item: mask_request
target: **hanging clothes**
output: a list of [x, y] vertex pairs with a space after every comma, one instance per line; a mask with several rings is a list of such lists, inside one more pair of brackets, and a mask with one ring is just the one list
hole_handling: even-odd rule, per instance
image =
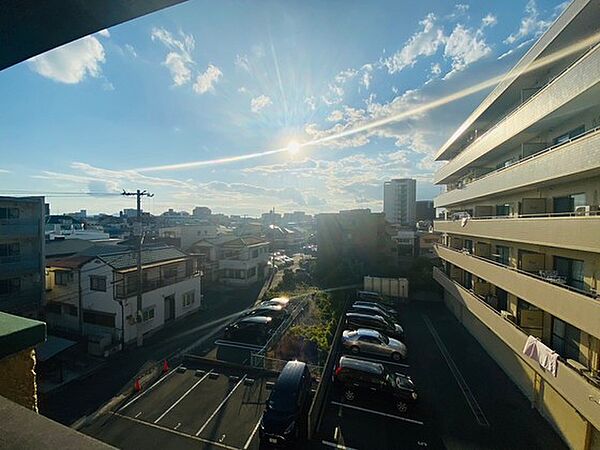
[[528, 337], [523, 349], [523, 354], [537, 361], [540, 365], [543, 368], [554, 376], [557, 377], [558, 359], [558, 354], [535, 337], [530, 335]]

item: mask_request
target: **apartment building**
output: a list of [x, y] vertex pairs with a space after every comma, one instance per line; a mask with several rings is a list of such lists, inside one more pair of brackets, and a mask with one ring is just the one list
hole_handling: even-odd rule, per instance
[[[443, 269], [435, 269], [434, 278], [443, 286], [445, 303], [519, 387], [572, 449], [600, 449], [600, 216], [598, 212], [600, 199], [600, 46], [597, 37], [600, 7], [599, 1], [575, 0], [439, 150], [435, 158], [448, 161], [435, 175], [435, 182], [446, 186], [446, 191], [435, 199], [435, 208], [446, 208], [446, 220], [436, 220], [433, 228], [444, 236], [436, 251], [443, 263]], [[559, 354], [555, 373], [541, 367], [539, 362], [523, 353], [528, 336], [537, 337], [536, 343]]]
[[47, 262], [47, 292], [46, 321], [51, 330], [87, 337], [90, 351], [96, 354], [113, 351], [136, 340], [138, 326], [144, 334], [152, 333], [168, 323], [195, 311], [201, 306], [201, 279], [193, 258], [173, 247], [143, 248], [142, 255], [142, 282], [143, 302], [142, 317], [137, 317], [137, 278], [136, 255], [133, 250], [102, 252], [96, 255], [77, 255]]
[[0, 197], [0, 311], [22, 316], [37, 318], [44, 303], [44, 213], [45, 209], [44, 197]]
[[406, 226], [414, 226], [416, 222], [416, 179], [393, 179], [384, 183], [384, 211], [386, 220], [391, 223]]
[[215, 238], [219, 232], [219, 226], [208, 222], [198, 224], [186, 224], [159, 228], [158, 233], [160, 238], [171, 238], [176, 240], [180, 249], [186, 250], [199, 240], [205, 238]]
[[214, 238], [208, 238], [200, 240], [191, 247], [190, 253], [195, 256], [206, 280], [212, 282], [237, 286], [249, 286], [264, 279], [268, 260], [270, 243], [262, 238], [251, 236], [242, 236], [227, 235]]

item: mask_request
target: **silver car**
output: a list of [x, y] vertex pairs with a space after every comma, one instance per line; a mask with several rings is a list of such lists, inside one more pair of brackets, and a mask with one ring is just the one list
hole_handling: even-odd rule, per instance
[[353, 331], [345, 330], [342, 335], [342, 346], [354, 354], [358, 354], [362, 353], [388, 357], [395, 361], [401, 360], [407, 358], [407, 348], [403, 343], [396, 339], [390, 338], [378, 331], [369, 329], [360, 328]]

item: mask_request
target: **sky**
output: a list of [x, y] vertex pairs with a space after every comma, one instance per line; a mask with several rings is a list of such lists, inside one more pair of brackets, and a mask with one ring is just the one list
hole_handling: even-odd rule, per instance
[[[432, 184], [432, 175], [441, 164], [433, 160], [434, 153], [493, 88], [491, 83], [471, 95], [454, 95], [509, 70], [564, 9], [569, 2], [538, 0], [475, 1], [456, 3], [445, 0], [404, 1], [204, 1], [190, 1], [90, 35], [0, 72], [0, 195], [47, 194], [53, 214], [87, 209], [89, 213], [113, 213], [135, 205], [135, 198], [100, 194], [147, 188], [155, 196], [143, 202], [144, 210], [158, 214], [169, 208], [189, 211], [195, 206], [208, 206], [215, 212], [255, 216], [272, 208], [281, 212], [301, 210], [313, 213], [359, 208], [382, 211], [383, 182], [391, 178], [417, 178], [417, 199], [433, 199], [441, 188]], [[451, 95], [459, 99], [445, 101]]]

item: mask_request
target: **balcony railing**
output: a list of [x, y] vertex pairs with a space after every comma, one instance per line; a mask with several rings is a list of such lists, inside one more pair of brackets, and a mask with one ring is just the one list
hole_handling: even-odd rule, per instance
[[[177, 277], [172, 277], [159, 279], [145, 280], [142, 283], [142, 293], [150, 292], [156, 289], [168, 286], [187, 280], [195, 278], [200, 276], [200, 272], [197, 272], [190, 275], [186, 275]], [[137, 295], [137, 282], [134, 278], [132, 282], [128, 283], [124, 281], [117, 281], [115, 294], [116, 298], [122, 299], [131, 297]]]
[[474, 254], [466, 250], [457, 249], [449, 246], [437, 243], [433, 246], [437, 248], [440, 247], [461, 254], [467, 254], [471, 257], [490, 264], [536, 279], [545, 283], [548, 283], [581, 295], [597, 300], [600, 296], [598, 293], [584, 290], [559, 282], [556, 278], [552, 277], [546, 278], [531, 272], [525, 271], [496, 261], [485, 257]]
[[[447, 283], [452, 283], [458, 291], [465, 291], [476, 299], [483, 308], [489, 313], [493, 313], [501, 323], [510, 325], [513, 329], [521, 334], [520, 338], [524, 342], [529, 333], [517, 324], [502, 317], [500, 312], [495, 309], [486, 302], [484, 297], [475, 293], [472, 289], [467, 288], [451, 278], [441, 270], [434, 267], [434, 277], [440, 284]], [[588, 368], [559, 355], [560, 364], [572, 371], [576, 373], [588, 383], [596, 388], [600, 388], [600, 378], [594, 376]], [[520, 347], [515, 349], [515, 351], [521, 351]], [[502, 339], [506, 341], [502, 336], [498, 336]]]

